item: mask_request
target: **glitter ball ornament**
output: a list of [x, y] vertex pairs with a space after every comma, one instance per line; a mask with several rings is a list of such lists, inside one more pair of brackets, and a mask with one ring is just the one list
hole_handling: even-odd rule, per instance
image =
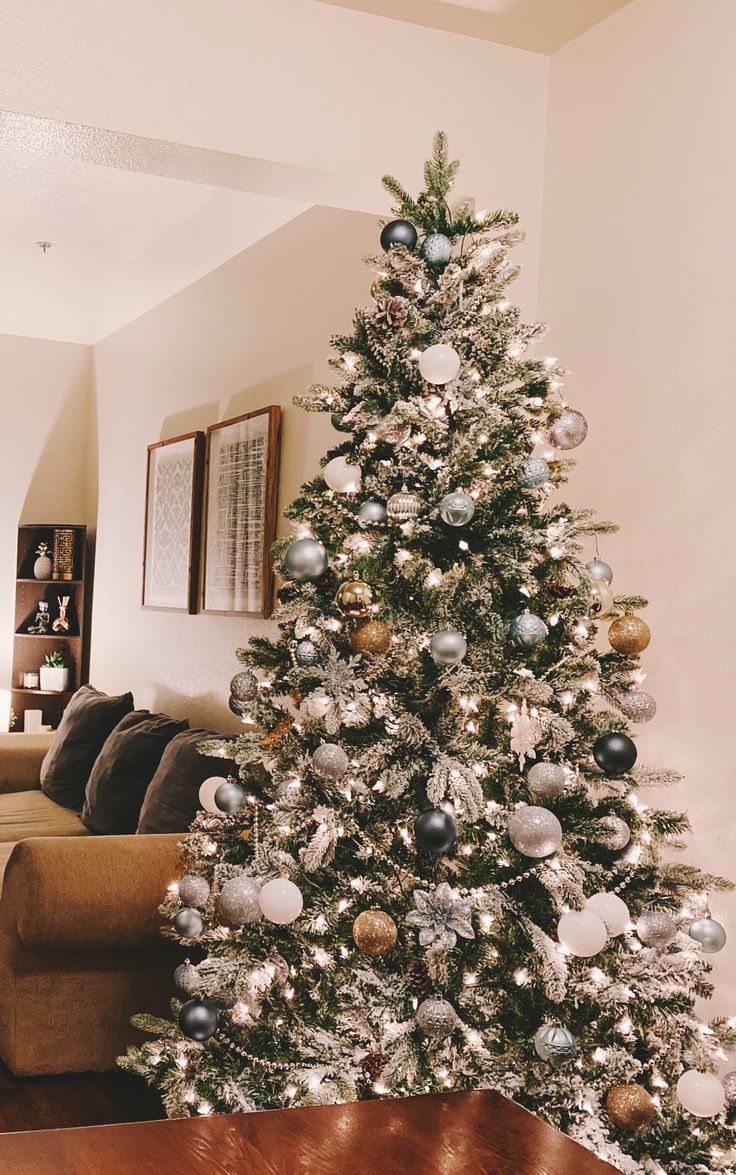
[[368, 584], [362, 581], [352, 580], [340, 585], [335, 598], [336, 605], [344, 615], [357, 618], [364, 617], [369, 614], [375, 601], [375, 594], [373, 588]]
[[230, 685], [230, 693], [237, 701], [247, 703], [253, 701], [258, 693], [258, 680], [255, 674], [248, 670], [237, 673], [232, 679]]
[[606, 1098], [606, 1111], [613, 1124], [620, 1129], [630, 1131], [639, 1131], [650, 1125], [656, 1114], [656, 1106], [651, 1096], [641, 1085], [633, 1084], [617, 1084], [609, 1092]]
[[656, 715], [657, 707], [655, 699], [645, 691], [638, 689], [631, 689], [620, 699], [620, 708], [627, 718], [636, 723], [644, 723], [649, 721]]
[[219, 811], [228, 814], [232, 814], [241, 810], [244, 806], [246, 802], [246, 795], [244, 790], [238, 783], [231, 781], [227, 781], [217, 789], [214, 797], [216, 805]]
[[391, 648], [392, 636], [391, 631], [387, 625], [377, 620], [368, 620], [358, 625], [350, 635], [349, 640], [351, 650], [358, 654], [373, 656], [385, 654]]
[[421, 1031], [427, 1036], [433, 1039], [445, 1039], [460, 1024], [455, 1010], [449, 1002], [442, 999], [430, 998], [422, 1001], [419, 1005], [416, 1012], [416, 1022]]
[[264, 883], [259, 895], [259, 903], [261, 911], [268, 920], [280, 925], [286, 925], [292, 922], [301, 914], [303, 907], [303, 897], [298, 887], [287, 878], [278, 878]]
[[216, 900], [215, 913], [218, 922], [223, 926], [236, 929], [246, 924], [259, 921], [262, 915], [259, 903], [261, 881], [257, 878], [243, 874], [225, 881]]
[[571, 911], [562, 915], [558, 923], [557, 934], [560, 944], [576, 957], [587, 958], [594, 956], [604, 948], [608, 939], [608, 933], [604, 921], [596, 914], [589, 910]]
[[452, 254], [452, 241], [443, 234], [435, 233], [426, 237], [420, 248], [421, 255], [428, 265], [439, 268], [444, 266], [450, 261]]
[[527, 773], [526, 782], [530, 791], [538, 798], [552, 798], [564, 794], [566, 783], [566, 771], [562, 765], [552, 762], [540, 761], [532, 766]]
[[304, 582], [318, 579], [324, 574], [328, 566], [328, 557], [326, 549], [321, 542], [312, 538], [303, 538], [292, 543], [287, 550], [284, 557], [284, 571], [292, 579], [298, 582]]
[[416, 246], [417, 240], [417, 231], [412, 223], [403, 219], [396, 219], [387, 223], [383, 228], [380, 235], [380, 243], [383, 250], [388, 251], [395, 245], [400, 245], [410, 250]]
[[328, 462], [323, 471], [324, 480], [330, 489], [337, 493], [351, 494], [360, 491], [362, 476], [360, 467], [349, 464], [344, 457], [338, 456]]
[[199, 936], [203, 929], [203, 920], [198, 910], [186, 907], [180, 910], [173, 919], [173, 926], [179, 936], [183, 938], [193, 939]]
[[313, 770], [324, 780], [335, 781], [341, 778], [348, 769], [349, 761], [347, 754], [341, 746], [331, 743], [322, 743], [312, 754], [311, 762]]
[[600, 769], [610, 775], [622, 774], [630, 770], [637, 761], [637, 748], [633, 741], [626, 735], [620, 732], [609, 732], [600, 736], [593, 745], [593, 756]]
[[196, 967], [187, 959], [175, 969], [173, 977], [176, 985], [184, 994], [192, 996], [197, 994], [200, 988], [200, 978]]
[[440, 808], [426, 809], [417, 818], [414, 825], [414, 833], [417, 847], [422, 850], [438, 854], [447, 852], [455, 845], [457, 838], [457, 828], [455, 820], [452, 814]]
[[209, 1004], [197, 999], [192, 999], [183, 1004], [179, 1014], [179, 1026], [183, 1034], [190, 1039], [200, 1042], [204, 1042], [213, 1036], [217, 1030], [219, 1023], [219, 1015], [216, 1008]]
[[592, 618], [606, 617], [614, 606], [614, 593], [610, 585], [603, 581], [594, 581], [591, 587], [591, 598], [588, 610], [588, 615]]
[[609, 934], [614, 937], [619, 936], [625, 932], [630, 922], [630, 912], [625, 902], [616, 893], [598, 892], [586, 900], [585, 909], [592, 911], [603, 921]]
[[726, 944], [727, 938], [726, 931], [720, 923], [708, 916], [696, 920], [689, 926], [688, 931], [689, 936], [702, 945], [704, 954], [712, 954], [720, 952]]
[[475, 503], [472, 497], [460, 489], [445, 496], [439, 503], [439, 512], [443, 521], [449, 525], [458, 527], [467, 524], [472, 518], [475, 512]]
[[455, 379], [459, 373], [461, 360], [459, 355], [454, 348], [446, 344], [436, 344], [423, 351], [419, 358], [419, 370], [422, 377], [429, 383], [435, 385], [443, 385]]
[[605, 582], [609, 584], [613, 581], [613, 572], [610, 566], [603, 560], [596, 558], [586, 564], [586, 568], [592, 579]]
[[398, 935], [396, 923], [388, 914], [378, 908], [364, 911], [358, 915], [353, 924], [352, 933], [355, 943], [362, 952], [374, 958], [385, 954], [395, 945]]
[[310, 640], [306, 638], [297, 643], [294, 650], [294, 657], [297, 665], [303, 668], [310, 668], [319, 664], [320, 660], [320, 654], [318, 646]]
[[644, 945], [659, 950], [663, 950], [674, 941], [677, 933], [677, 923], [667, 912], [650, 909], [641, 912], [637, 918], [636, 927], [637, 936]]
[[430, 653], [434, 660], [440, 665], [452, 665], [463, 659], [467, 652], [467, 642], [461, 633], [450, 630], [444, 630], [433, 634], [430, 645]]
[[362, 529], [366, 529], [385, 524], [388, 519], [388, 513], [386, 507], [383, 503], [371, 500], [361, 504], [357, 512], [357, 518], [358, 524]]
[[566, 1027], [558, 1025], [543, 1025], [537, 1031], [534, 1038], [534, 1047], [538, 1055], [543, 1061], [554, 1064], [560, 1064], [575, 1057], [577, 1049], [575, 1038]]
[[178, 894], [183, 904], [188, 907], [203, 908], [206, 904], [210, 895], [210, 887], [206, 879], [195, 874], [189, 873], [178, 882]]
[[621, 818], [614, 815], [601, 818], [597, 823], [598, 833], [596, 837], [597, 842], [605, 848], [611, 851], [620, 851], [627, 847], [631, 839], [631, 831], [627, 823]]
[[509, 836], [517, 851], [528, 857], [541, 859], [557, 851], [562, 844], [562, 827], [556, 816], [546, 808], [537, 806], [527, 806], [518, 809], [510, 815], [508, 825]]
[[540, 645], [546, 638], [548, 634], [548, 627], [541, 618], [529, 612], [525, 611], [511, 622], [509, 629], [509, 635], [514, 644], [523, 649], [532, 649]]
[[198, 795], [201, 806], [207, 811], [213, 814], [219, 814], [219, 810], [215, 802], [215, 794], [220, 786], [228, 782], [225, 776], [211, 776], [204, 780], [199, 789]]
[[419, 498], [408, 492], [406, 485], [401, 491], [391, 496], [387, 503], [387, 512], [389, 520], [397, 523], [401, 523], [413, 520], [419, 514], [420, 506]]
[[579, 411], [566, 408], [555, 421], [550, 429], [549, 438], [552, 445], [556, 448], [563, 450], [570, 450], [580, 445], [584, 440], [587, 434], [588, 426], [586, 419]]
[[726, 1096], [723, 1086], [720, 1081], [714, 1074], [690, 1069], [683, 1073], [678, 1080], [676, 1090], [678, 1099], [685, 1109], [695, 1116], [704, 1118], [716, 1116], [723, 1110], [726, 1104]]
[[290, 732], [292, 724], [292, 719], [289, 715], [285, 715], [274, 727], [261, 737], [260, 744], [265, 750], [278, 750], [281, 746], [284, 740]]
[[628, 614], [613, 621], [609, 628], [608, 637], [609, 642], [614, 650], [626, 656], [637, 656], [647, 648], [651, 639], [651, 633], [649, 627], [644, 620], [636, 616]]
[[732, 1110], [736, 1105], [736, 1071], [732, 1071], [725, 1075], [721, 1080], [724, 1091], [727, 1106]]
[[549, 480], [550, 474], [550, 467], [544, 459], [537, 457], [527, 457], [518, 468], [517, 479], [519, 486], [525, 489], [539, 488]]

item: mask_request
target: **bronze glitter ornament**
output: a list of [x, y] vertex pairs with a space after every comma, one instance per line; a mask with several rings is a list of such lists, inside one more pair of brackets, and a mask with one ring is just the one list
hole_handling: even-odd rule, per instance
[[656, 1115], [656, 1106], [651, 1096], [641, 1085], [633, 1084], [618, 1084], [609, 1091], [606, 1100], [606, 1110], [612, 1122], [621, 1129], [631, 1131], [639, 1131], [649, 1126]]
[[390, 649], [392, 636], [391, 631], [387, 625], [377, 620], [367, 620], [354, 629], [349, 638], [351, 650], [355, 653], [372, 656], [385, 654]]
[[609, 629], [608, 640], [614, 650], [626, 656], [637, 656], [647, 648], [651, 639], [651, 633], [649, 627], [644, 620], [632, 614], [628, 614], [613, 621]]
[[260, 744], [263, 748], [273, 750], [278, 750], [291, 729], [292, 721], [291, 717], [287, 716], [279, 721], [274, 728], [261, 738]]
[[398, 933], [396, 923], [387, 913], [378, 909], [371, 909], [362, 912], [354, 921], [352, 931], [354, 941], [360, 950], [371, 957], [377, 957], [385, 954], [395, 945]]
[[375, 594], [373, 588], [365, 582], [352, 580], [340, 585], [335, 598], [335, 602], [342, 613], [347, 616], [359, 618], [369, 615], [375, 602]]

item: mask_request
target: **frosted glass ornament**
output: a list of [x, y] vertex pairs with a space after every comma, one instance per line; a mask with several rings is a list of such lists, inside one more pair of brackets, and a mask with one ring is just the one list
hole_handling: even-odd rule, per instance
[[549, 480], [550, 474], [550, 467], [543, 458], [531, 456], [525, 459], [519, 467], [517, 475], [518, 484], [525, 489], [539, 488]]
[[588, 424], [583, 414], [576, 410], [565, 408], [552, 425], [549, 435], [551, 444], [556, 448], [563, 450], [570, 450], [580, 445], [586, 437], [588, 429]]
[[435, 385], [444, 385], [457, 377], [460, 369], [460, 357], [453, 347], [446, 344], [436, 344], [423, 351], [419, 359], [419, 372], [428, 383]]
[[266, 882], [259, 894], [259, 905], [262, 913], [269, 920], [279, 925], [286, 925], [291, 923], [301, 914], [303, 907], [303, 897], [298, 887], [287, 878], [277, 878]]
[[625, 716], [634, 722], [644, 723], [649, 721], [656, 716], [657, 706], [655, 699], [645, 691], [631, 688], [622, 698], [620, 702], [620, 707]]
[[562, 827], [556, 816], [546, 808], [530, 805], [516, 810], [510, 815], [508, 825], [509, 836], [517, 851], [528, 857], [540, 859], [558, 851], [562, 842]]
[[714, 1074], [701, 1072], [691, 1069], [683, 1073], [678, 1080], [676, 1090], [679, 1101], [686, 1110], [698, 1117], [712, 1117], [720, 1113], [724, 1109], [726, 1102], [726, 1096], [723, 1086], [720, 1081]]
[[463, 526], [471, 520], [475, 512], [475, 501], [462, 490], [457, 490], [445, 496], [439, 504], [439, 513], [444, 522], [453, 526]]
[[431, 640], [430, 651], [434, 660], [440, 664], [447, 665], [452, 665], [463, 659], [467, 652], [467, 642], [461, 633], [449, 630], [445, 630], [434, 634]]
[[619, 936], [624, 933], [630, 922], [630, 912], [625, 902], [617, 894], [606, 892], [598, 892], [586, 900], [585, 909], [591, 911], [603, 921], [609, 934], [614, 937]]
[[211, 776], [204, 780], [199, 790], [199, 800], [200, 804], [205, 811], [218, 815], [222, 814], [215, 801], [215, 794], [221, 786], [228, 783], [227, 778], [220, 776]]
[[558, 940], [572, 955], [582, 958], [589, 958], [600, 952], [607, 943], [608, 935], [605, 923], [598, 915], [589, 910], [571, 911], [562, 916], [558, 924]]
[[361, 487], [362, 475], [360, 467], [349, 464], [344, 457], [338, 456], [328, 462], [323, 471], [324, 479], [329, 488], [338, 493], [352, 494], [358, 492]]
[[642, 943], [657, 950], [663, 950], [672, 943], [677, 933], [677, 925], [674, 919], [666, 912], [652, 909], [648, 909], [641, 912], [636, 922], [636, 933]]

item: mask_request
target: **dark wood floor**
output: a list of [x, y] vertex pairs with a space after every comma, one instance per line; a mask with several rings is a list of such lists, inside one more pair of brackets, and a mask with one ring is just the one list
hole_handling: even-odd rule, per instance
[[136, 1077], [120, 1072], [37, 1078], [15, 1078], [0, 1062], [0, 1133], [10, 1132], [124, 1123], [162, 1119], [165, 1115], [158, 1095]]

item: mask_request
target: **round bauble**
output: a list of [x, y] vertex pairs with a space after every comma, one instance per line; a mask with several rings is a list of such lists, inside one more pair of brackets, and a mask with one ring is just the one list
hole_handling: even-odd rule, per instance
[[645, 691], [632, 688], [625, 693], [620, 701], [620, 708], [627, 718], [636, 723], [644, 723], [649, 721], [656, 715], [657, 707], [655, 699]]
[[190, 872], [178, 881], [178, 890], [179, 898], [186, 907], [202, 908], [206, 905], [210, 895], [210, 886], [206, 879]]
[[587, 434], [588, 426], [586, 419], [578, 410], [564, 409], [560, 416], [554, 422], [550, 430], [549, 437], [551, 444], [556, 448], [563, 450], [570, 450], [580, 445], [584, 440]]
[[392, 633], [388, 626], [379, 620], [367, 620], [358, 625], [349, 636], [350, 649], [355, 653], [370, 656], [384, 655], [390, 649], [392, 641]]
[[304, 638], [297, 643], [294, 650], [294, 657], [298, 666], [304, 668], [312, 668], [320, 663], [320, 652], [318, 646], [308, 638]]
[[344, 457], [338, 456], [328, 462], [323, 471], [324, 479], [329, 488], [338, 493], [352, 494], [358, 492], [361, 487], [362, 475], [360, 467], [349, 464]]
[[631, 841], [631, 831], [627, 823], [622, 818], [613, 815], [601, 818], [597, 823], [598, 834], [596, 838], [597, 842], [605, 848], [615, 852], [623, 850]]
[[514, 811], [509, 817], [508, 826], [509, 837], [517, 851], [528, 857], [541, 859], [557, 851], [562, 844], [562, 827], [556, 816], [546, 808], [538, 806], [525, 806]]
[[444, 853], [453, 848], [457, 839], [457, 828], [455, 820], [452, 814], [440, 808], [432, 808], [424, 811], [417, 818], [414, 825], [414, 833], [417, 846], [420, 850], [438, 854]]
[[328, 566], [328, 557], [326, 549], [321, 542], [312, 538], [303, 538], [297, 540], [290, 545], [285, 554], [283, 563], [285, 572], [288, 577], [298, 582], [304, 582], [316, 580], [324, 574]]
[[683, 1073], [678, 1080], [676, 1090], [678, 1099], [684, 1108], [696, 1117], [712, 1117], [718, 1115], [726, 1106], [726, 1096], [723, 1086], [718, 1078], [712, 1073], [701, 1072], [692, 1069]]
[[422, 352], [419, 358], [419, 370], [422, 377], [429, 383], [435, 385], [443, 385], [455, 379], [459, 373], [461, 360], [459, 355], [452, 346], [445, 344], [435, 344]]
[[604, 617], [609, 614], [614, 605], [614, 593], [609, 584], [601, 580], [593, 582], [591, 586], [591, 596], [588, 611], [589, 616], [594, 619]]
[[626, 735], [620, 732], [609, 732], [600, 736], [593, 745], [593, 756], [598, 767], [607, 774], [614, 775], [622, 774], [630, 770], [637, 761], [637, 748], [633, 741]]
[[443, 999], [429, 998], [422, 1001], [419, 1005], [416, 1012], [416, 1021], [418, 1026], [424, 1034], [432, 1039], [443, 1039], [450, 1035], [458, 1025], [459, 1021], [454, 1008], [449, 1002]]
[[636, 933], [642, 943], [657, 950], [663, 950], [673, 942], [677, 933], [677, 923], [667, 912], [650, 909], [641, 912], [637, 918], [636, 927]]
[[712, 954], [720, 952], [726, 944], [727, 936], [725, 929], [720, 923], [708, 916], [696, 920], [688, 927], [688, 935], [700, 944], [705, 954]]
[[331, 743], [323, 743], [313, 752], [311, 760], [312, 767], [316, 774], [324, 780], [331, 781], [340, 780], [347, 770], [349, 765], [348, 756], [341, 746]]
[[543, 619], [527, 611], [514, 618], [509, 627], [509, 635], [514, 644], [523, 649], [532, 649], [539, 646], [546, 638], [548, 634], [548, 629]]
[[330, 418], [332, 426], [336, 431], [347, 433], [352, 433], [352, 424], [345, 421], [345, 413], [337, 412], [332, 412]]
[[229, 696], [229, 708], [233, 714], [241, 718], [245, 713], [248, 707], [248, 703], [240, 701], [232, 695]]
[[452, 665], [462, 660], [467, 652], [467, 642], [461, 633], [450, 630], [444, 630], [434, 634], [431, 639], [430, 648], [431, 655], [438, 664], [445, 665]]
[[191, 996], [196, 995], [200, 988], [201, 981], [196, 967], [187, 959], [175, 969], [173, 977], [176, 985], [184, 994]]
[[233, 781], [227, 781], [216, 790], [214, 799], [217, 809], [221, 812], [228, 814], [232, 814], [241, 810], [246, 805], [246, 794], [244, 789], [237, 783]]
[[199, 789], [199, 803], [205, 810], [213, 814], [220, 814], [214, 798], [219, 787], [228, 782], [227, 778], [220, 776], [211, 776], [204, 780]]
[[411, 434], [411, 426], [405, 422], [389, 416], [378, 423], [375, 428], [375, 433], [378, 438], [388, 444], [398, 448], [404, 444]]
[[261, 911], [268, 920], [280, 925], [286, 925], [291, 923], [301, 914], [303, 907], [303, 897], [298, 887], [287, 878], [277, 878], [264, 883], [259, 895], [259, 903]]
[[571, 911], [562, 915], [558, 924], [557, 934], [560, 944], [576, 957], [587, 958], [594, 956], [604, 948], [608, 939], [608, 933], [604, 921], [596, 914], [589, 910]]
[[358, 915], [353, 924], [352, 932], [355, 943], [362, 952], [374, 958], [386, 954], [396, 943], [398, 935], [396, 923], [388, 914], [379, 909], [369, 909]]
[[637, 656], [647, 648], [651, 639], [651, 633], [649, 627], [644, 620], [636, 616], [628, 614], [613, 621], [608, 632], [608, 640], [614, 650], [626, 656]]
[[373, 588], [368, 584], [362, 581], [352, 580], [341, 584], [336, 594], [335, 601], [337, 606], [344, 615], [356, 618], [365, 617], [370, 613], [375, 602], [375, 594]]
[[534, 764], [528, 771], [526, 781], [529, 789], [537, 798], [553, 798], [564, 793], [566, 785], [567, 775], [564, 767], [557, 763], [541, 761]]
[[361, 528], [366, 529], [385, 524], [388, 519], [388, 513], [386, 507], [382, 502], [370, 500], [362, 503], [357, 512], [357, 518], [358, 524]]
[[586, 568], [592, 579], [605, 582], [609, 584], [613, 581], [613, 572], [610, 566], [603, 560], [596, 558], [586, 564]]
[[575, 1038], [566, 1027], [558, 1025], [543, 1025], [537, 1031], [534, 1038], [534, 1048], [540, 1058], [544, 1061], [554, 1064], [561, 1064], [575, 1056], [577, 1049]]
[[600, 892], [589, 897], [585, 904], [585, 909], [591, 911], [603, 921], [609, 934], [614, 937], [622, 935], [628, 927], [630, 922], [630, 913], [627, 905], [616, 893]]
[[736, 1105], [736, 1071], [732, 1071], [727, 1074], [720, 1080], [723, 1087], [727, 1106], [732, 1110]]
[[404, 486], [401, 491], [391, 496], [387, 503], [387, 513], [390, 521], [400, 523], [410, 521], [417, 517], [420, 509], [419, 499], [414, 495], [408, 492]]
[[179, 1026], [183, 1034], [194, 1041], [203, 1042], [211, 1038], [217, 1030], [219, 1023], [219, 1015], [216, 1008], [209, 1004], [197, 999], [191, 999], [182, 1005], [179, 1015]]
[[183, 938], [190, 939], [196, 938], [202, 933], [203, 927], [203, 920], [199, 911], [193, 908], [185, 907], [178, 912], [173, 919], [173, 927], [179, 936]]
[[435, 233], [426, 237], [421, 246], [420, 251], [421, 255], [427, 264], [434, 268], [444, 267], [450, 260], [452, 255], [452, 241], [443, 234]]
[[650, 1125], [656, 1114], [656, 1106], [650, 1094], [641, 1086], [632, 1083], [615, 1085], [609, 1092], [606, 1099], [606, 1111], [613, 1124], [622, 1130], [637, 1131], [645, 1128]]
[[259, 903], [261, 883], [258, 878], [242, 874], [224, 882], [215, 903], [215, 914], [219, 923], [223, 926], [235, 929], [260, 920], [262, 915]]
[[396, 219], [387, 223], [383, 228], [380, 235], [380, 244], [384, 251], [389, 251], [393, 245], [400, 245], [410, 250], [415, 247], [418, 239], [416, 229], [409, 221], [402, 219]]
[[230, 685], [230, 693], [238, 702], [251, 702], [258, 696], [258, 680], [255, 674], [248, 670], [244, 670], [237, 673], [232, 679]]
[[465, 525], [471, 520], [475, 512], [475, 503], [472, 497], [460, 489], [446, 495], [439, 503], [439, 512], [443, 521], [449, 525], [457, 527]]
[[520, 487], [526, 489], [534, 489], [542, 486], [550, 479], [550, 467], [544, 459], [532, 456], [525, 459], [519, 467], [517, 474], [517, 480]]

